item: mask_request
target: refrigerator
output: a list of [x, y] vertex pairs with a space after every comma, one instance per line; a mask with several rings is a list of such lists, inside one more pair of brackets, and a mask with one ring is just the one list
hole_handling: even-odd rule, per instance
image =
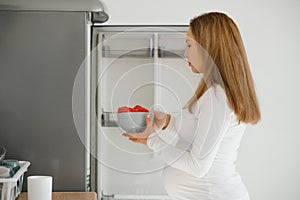
[[[0, 5], [0, 145], [5, 147], [7, 151], [6, 159], [28, 160], [31, 164], [25, 176], [23, 187], [23, 191], [27, 191], [27, 184], [26, 177], [30, 175], [48, 175], [53, 177], [53, 191], [85, 191], [94, 190], [90, 185], [94, 177], [90, 176], [89, 123], [87, 112], [89, 83], [86, 74], [88, 69], [81, 65], [90, 50], [91, 42], [90, 37], [92, 21], [98, 23], [107, 20], [108, 15], [104, 11], [101, 4], [98, 0], [71, 1], [67, 0], [57, 1], [43, 1], [27, 0], [19, 1], [1, 0]], [[75, 79], [79, 89], [74, 92]], [[84, 73], [78, 77], [81, 67]], [[73, 115], [75, 106], [77, 115]]]
[[117, 111], [120, 106], [127, 106], [131, 107], [138, 105], [172, 114], [180, 113], [187, 101], [192, 97], [201, 77], [192, 73], [184, 56], [187, 26], [177, 25], [167, 26], [109, 26], [93, 25], [92, 30], [92, 50], [90, 55], [91, 65], [91, 116], [92, 126], [91, 137], [94, 142], [93, 158], [95, 159], [94, 166], [97, 179], [95, 183], [100, 200], [141, 199], [161, 200], [170, 199], [164, 189], [162, 175], [165, 166], [159, 154], [151, 151], [146, 145], [138, 144], [131, 142], [126, 138], [121, 136], [123, 132], [117, 125]]

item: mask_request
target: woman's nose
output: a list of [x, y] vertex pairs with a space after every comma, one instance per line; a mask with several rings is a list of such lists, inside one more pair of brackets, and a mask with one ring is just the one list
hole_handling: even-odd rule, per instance
[[187, 47], [184, 52], [184, 57], [187, 58], [188, 58]]

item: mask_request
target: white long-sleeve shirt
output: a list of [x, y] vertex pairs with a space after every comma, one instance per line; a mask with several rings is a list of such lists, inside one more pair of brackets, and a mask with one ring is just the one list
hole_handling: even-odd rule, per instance
[[249, 200], [249, 196], [247, 190], [244, 186], [238, 173], [235, 169], [235, 161], [237, 156], [237, 152], [245, 127], [244, 123], [238, 123], [236, 116], [233, 111], [229, 106], [225, 92], [222, 87], [217, 85], [213, 87], [210, 87], [194, 105], [191, 114], [187, 109], [183, 109], [181, 114], [176, 115], [172, 115], [168, 126], [165, 130], [151, 134], [147, 141], [148, 147], [159, 154], [166, 164], [164, 171], [164, 185], [170, 197], [175, 200]]

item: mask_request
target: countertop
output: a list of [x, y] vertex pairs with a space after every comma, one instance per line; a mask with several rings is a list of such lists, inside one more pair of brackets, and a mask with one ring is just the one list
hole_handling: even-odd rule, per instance
[[[94, 192], [53, 192], [52, 195], [52, 200], [97, 200], [97, 194]], [[16, 200], [27, 200], [27, 193], [23, 192], [22, 192]]]

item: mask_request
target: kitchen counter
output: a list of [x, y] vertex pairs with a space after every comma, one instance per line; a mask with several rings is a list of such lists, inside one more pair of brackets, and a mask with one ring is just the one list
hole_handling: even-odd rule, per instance
[[[94, 192], [53, 192], [52, 195], [52, 200], [97, 200], [97, 194]], [[18, 198], [15, 200], [28, 200], [27, 195], [27, 193], [23, 192], [22, 192]]]

